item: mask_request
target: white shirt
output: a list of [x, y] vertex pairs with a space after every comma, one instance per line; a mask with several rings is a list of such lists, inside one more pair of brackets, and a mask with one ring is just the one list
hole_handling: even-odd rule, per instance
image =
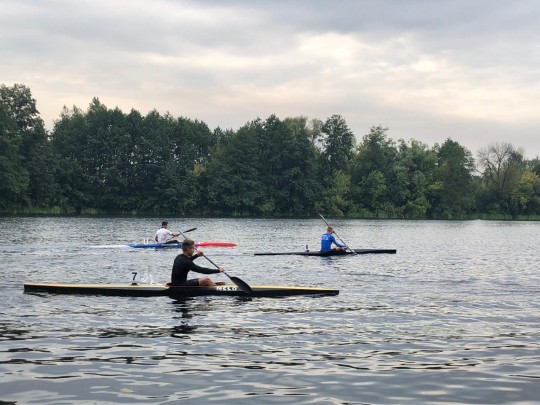
[[156, 240], [157, 238], [157, 243], [166, 243], [166, 242], [172, 234], [172, 232], [165, 228], [161, 228], [156, 232], [155, 237]]

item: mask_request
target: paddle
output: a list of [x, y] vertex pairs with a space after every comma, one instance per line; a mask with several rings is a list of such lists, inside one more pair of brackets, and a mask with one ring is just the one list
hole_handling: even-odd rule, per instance
[[[356, 254], [357, 254], [356, 252], [349, 247], [348, 248], [348, 244], [343, 241], [337, 234], [335, 231], [333, 232], [340, 241], [349, 249], [351, 253]], [[319, 213], [320, 218], [321, 217], [328, 227], [330, 227], [329, 223], [326, 220], [322, 215], [322, 214]]]
[[[164, 243], [169, 243], [171, 241], [175, 240], [179, 243], [181, 242], [175, 239], [177, 237], [174, 237], [169, 239]], [[185, 230], [184, 233], [192, 232], [193, 231], [197, 229], [198, 228], [190, 228], [192, 229]], [[181, 232], [179, 233], [183, 235], [183, 233]]]
[[[243, 291], [247, 294], [252, 296], [253, 291], [251, 287], [245, 282], [239, 278], [234, 276], [229, 276], [224, 270], [223, 274], [224, 274], [236, 285]], [[219, 266], [204, 254], [203, 253], [203, 257], [204, 257], [212, 264], [217, 268], [219, 269]], [[185, 238], [183, 239], [187, 239], [184, 234], [181, 232], [179, 233]], [[193, 248], [197, 251], [196, 247]]]
[[[241, 290], [250, 295], [252, 295], [253, 292], [251, 287], [245, 282], [239, 278], [234, 276], [229, 276], [224, 270], [223, 274], [225, 274], [232, 282], [238, 286]], [[219, 266], [215, 263], [209, 258], [205, 255], [202, 256], [204, 257], [217, 268], [219, 269]], [[195, 250], [197, 250], [196, 247]]]

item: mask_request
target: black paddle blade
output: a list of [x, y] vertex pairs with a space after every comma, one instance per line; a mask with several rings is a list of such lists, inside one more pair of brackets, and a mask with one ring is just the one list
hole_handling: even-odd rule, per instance
[[245, 282], [239, 278], [234, 276], [230, 276], [225, 272], [223, 272], [228, 278], [244, 292], [249, 295], [253, 295], [253, 291], [251, 287]]
[[190, 228], [192, 229], [185, 230], [184, 233], [192, 232], [193, 231], [197, 229], [198, 228]]

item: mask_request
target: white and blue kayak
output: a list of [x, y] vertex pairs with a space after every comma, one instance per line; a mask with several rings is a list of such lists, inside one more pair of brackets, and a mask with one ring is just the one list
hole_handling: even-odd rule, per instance
[[[177, 242], [175, 243], [166, 243], [162, 244], [158, 243], [138, 243], [128, 244], [129, 247], [134, 248], [147, 248], [158, 249], [179, 248], [183, 247], [181, 242]], [[236, 244], [231, 242], [209, 241], [205, 241], [201, 242], [195, 242], [195, 247], [233, 247], [237, 246]]]

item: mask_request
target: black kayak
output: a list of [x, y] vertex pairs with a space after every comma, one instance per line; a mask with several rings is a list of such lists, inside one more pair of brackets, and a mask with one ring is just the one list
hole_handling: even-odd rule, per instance
[[277, 286], [251, 286], [253, 294], [249, 295], [235, 285], [220, 285], [213, 287], [199, 287], [177, 286], [172, 287], [163, 285], [135, 284], [85, 284], [35, 283], [24, 283], [24, 292], [40, 292], [62, 294], [81, 294], [96, 295], [119, 296], [167, 296], [175, 298], [184, 297], [209, 296], [270, 297], [277, 297], [301, 295], [338, 295], [340, 290], [321, 288]]
[[254, 253], [254, 255], [292, 255], [315, 256], [322, 256], [320, 257], [335, 256], [349, 255], [360, 254], [394, 254], [398, 251], [395, 249], [353, 249], [351, 250], [332, 250], [328, 252], [314, 251], [288, 252], [266, 253], [264, 252]]

